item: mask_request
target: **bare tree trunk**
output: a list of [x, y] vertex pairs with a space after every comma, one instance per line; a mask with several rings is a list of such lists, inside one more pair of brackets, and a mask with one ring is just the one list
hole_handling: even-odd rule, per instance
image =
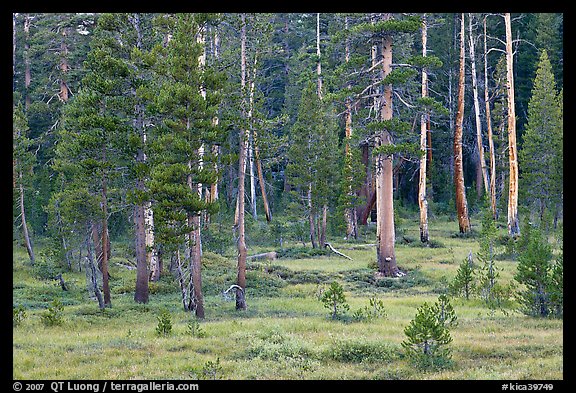
[[[97, 282], [97, 273], [94, 261], [93, 247], [91, 245], [91, 235], [88, 235], [86, 239], [87, 252], [86, 261], [86, 274], [88, 283], [88, 289], [89, 293], [92, 291], [97, 299], [99, 305], [99, 309], [103, 310], [106, 306]], [[94, 224], [91, 224], [92, 228], [94, 228]]]
[[489, 95], [488, 72], [488, 64], [487, 53], [488, 55], [487, 44], [486, 17], [485, 15], [483, 24], [484, 30], [484, 87], [485, 99], [486, 115], [488, 138], [489, 147], [490, 167], [490, 201], [493, 218], [497, 219], [496, 200], [496, 177], [495, 154], [493, 137], [492, 132], [491, 116]]
[[[426, 243], [429, 241], [428, 220], [428, 215], [427, 211], [428, 205], [426, 197], [427, 156], [426, 152], [427, 122], [428, 113], [422, 113], [420, 121], [421, 130], [420, 141], [420, 149], [422, 150], [423, 154], [420, 159], [419, 182], [418, 200], [420, 211], [420, 238], [421, 242]], [[422, 22], [422, 54], [425, 58], [427, 55], [427, 22], [424, 14]], [[422, 96], [423, 98], [428, 96], [428, 85], [427, 71], [423, 67], [422, 72]]]
[[[399, 275], [395, 253], [395, 234], [394, 219], [393, 196], [393, 156], [379, 153], [376, 160], [376, 188], [377, 220], [379, 223], [377, 230], [377, 237], [378, 249], [377, 260], [380, 273], [388, 277], [395, 277]], [[387, 35], [383, 37], [381, 50], [382, 56], [382, 79], [386, 78], [392, 70], [392, 35]], [[380, 114], [383, 121], [392, 119], [393, 115], [392, 104], [392, 84], [384, 85], [383, 99]], [[384, 129], [380, 134], [379, 145], [392, 145], [392, 137], [388, 130]], [[385, 14], [385, 20], [390, 20], [391, 14]]]
[[154, 220], [153, 211], [150, 200], [144, 204], [145, 230], [145, 237], [146, 259], [149, 269], [149, 280], [153, 282], [159, 281], [162, 271], [162, 266], [159, 254], [154, 238]]
[[267, 197], [262, 167], [259, 154], [259, 150], [257, 142], [257, 135], [256, 131], [253, 132], [254, 140], [254, 154], [256, 162], [256, 166], [258, 177], [258, 181], [260, 185], [260, 190], [262, 195], [263, 203], [266, 219], [270, 223], [272, 216]]
[[[213, 203], [217, 201], [219, 197], [218, 188], [218, 181], [216, 180], [210, 187], [209, 202]], [[219, 59], [220, 37], [219, 36], [217, 28], [214, 33], [214, 37], [213, 41], [214, 47], [214, 58]], [[220, 153], [220, 145], [212, 145], [212, 153], [215, 157], [214, 162], [214, 169], [216, 173], [218, 170], [218, 157]], [[216, 116], [213, 120], [213, 125], [217, 126], [219, 122], [219, 118]]]
[[311, 243], [313, 248], [317, 248], [316, 238], [315, 231], [315, 227], [313, 210], [312, 201], [312, 185], [310, 182], [309, 184], [307, 196], [307, 200], [309, 213], [310, 236]]
[[30, 56], [29, 54], [30, 50], [30, 46], [29, 42], [30, 40], [29, 35], [29, 31], [31, 22], [31, 18], [29, 14], [25, 14], [24, 19], [24, 28], [25, 38], [24, 53], [25, 75], [25, 89], [26, 93], [25, 100], [25, 108], [27, 111], [31, 103], [31, 99], [29, 90], [31, 82]]
[[250, 176], [250, 202], [251, 212], [254, 219], [256, 221], [258, 220], [257, 213], [256, 188], [255, 186], [256, 180], [254, 164], [253, 139], [251, 133], [248, 142], [248, 157]]
[[322, 210], [322, 218], [321, 229], [320, 240], [319, 242], [320, 248], [324, 248], [326, 243], [326, 238], [327, 222], [328, 208], [327, 204], [324, 204]]
[[322, 86], [321, 67], [321, 63], [320, 59], [321, 55], [320, 46], [320, 13], [317, 13], [317, 28], [316, 35], [317, 41], [316, 39], [317, 47], [317, 82], [318, 80], [317, 87], [317, 92], [318, 96], [322, 101]]
[[190, 255], [190, 263], [192, 291], [191, 297], [193, 300], [195, 314], [197, 318], [203, 319], [205, 316], [202, 290], [201, 259], [200, 221], [200, 214], [195, 214], [188, 217], [189, 223], [194, 229], [189, 233]]
[[508, 232], [510, 236], [516, 236], [520, 235], [520, 231], [518, 215], [518, 166], [517, 155], [516, 132], [515, 98], [514, 89], [513, 66], [512, 38], [510, 13], [505, 13], [504, 15], [506, 34], [506, 54], [507, 76], [508, 112], [508, 133], [509, 167], [509, 188], [508, 211]]
[[[143, 204], [137, 204], [135, 207], [134, 217], [135, 225], [135, 233], [136, 269], [136, 284], [135, 288], [134, 301], [138, 303], [147, 303], [149, 297], [148, 278], [148, 266], [146, 258], [145, 210]], [[142, 179], [137, 182], [142, 184]]]
[[[485, 192], [489, 191], [487, 171], [484, 155], [484, 149], [482, 139], [482, 131], [480, 117], [480, 111], [478, 95], [478, 86], [476, 70], [475, 53], [475, 47], [472, 26], [472, 14], [469, 12], [469, 47], [473, 88], [473, 94], [475, 113], [475, 117], [477, 136], [478, 161], [479, 163], [481, 174], [481, 179], [483, 182]], [[477, 187], [478, 196], [482, 195], [482, 189], [478, 183]]]
[[[103, 285], [104, 303], [106, 307], [111, 307], [111, 297], [109, 283], [108, 263], [109, 253], [108, 224], [107, 194], [107, 181], [105, 173], [102, 180], [102, 209], [103, 213], [102, 224], [102, 265]], [[103, 162], [106, 162], [106, 150], [103, 145]]]
[[465, 59], [464, 38], [465, 33], [464, 14], [462, 12], [461, 19], [460, 56], [460, 65], [458, 89], [458, 107], [456, 115], [456, 119], [453, 149], [454, 151], [454, 176], [456, 200], [456, 206], [460, 232], [463, 233], [470, 231], [470, 225], [468, 213], [464, 181], [463, 164], [462, 139], [463, 127], [464, 105], [465, 74], [464, 63]]
[[[350, 177], [346, 180], [350, 183], [347, 191], [349, 196], [353, 196], [355, 192], [352, 188], [353, 171], [352, 164], [352, 153], [350, 144], [350, 140], [352, 136], [352, 105], [351, 98], [347, 96], [345, 103], [345, 155], [349, 163], [348, 166], [348, 173]], [[350, 207], [345, 209], [344, 216], [347, 224], [346, 235], [346, 240], [351, 238], [358, 239], [358, 223], [356, 209]], [[349, 39], [346, 37], [345, 48], [345, 60], [348, 64], [350, 60], [350, 46]], [[345, 29], [348, 30], [348, 16], [345, 16]], [[351, 85], [347, 84], [347, 89], [351, 90]]]
[[[244, 196], [245, 180], [246, 158], [246, 130], [239, 130], [239, 177], [238, 194], [238, 226], [239, 236], [237, 246], [238, 250], [237, 273], [237, 284], [241, 289], [236, 289], [236, 310], [244, 310], [247, 308], [245, 296], [244, 296], [246, 284], [246, 267], [247, 249], [245, 241], [245, 224], [244, 217], [245, 211]], [[246, 99], [246, 15], [242, 13], [241, 18], [242, 22], [241, 29], [241, 80], [242, 98], [245, 103]]]
[[31, 265], [35, 265], [35, 256], [31, 240], [28, 229], [25, 210], [24, 201], [24, 190], [22, 182], [22, 173], [20, 170], [19, 175], [20, 182], [19, 180], [20, 202], [20, 209], [21, 221], [23, 233], [26, 248], [30, 259]]
[[[134, 301], [138, 303], [147, 303], [149, 299], [149, 289], [148, 285], [149, 275], [149, 265], [151, 270], [154, 270], [153, 262], [149, 257], [150, 252], [147, 251], [147, 246], [153, 246], [153, 243], [149, 245], [149, 234], [154, 228], [148, 227], [147, 216], [152, 211], [149, 207], [150, 203], [145, 201], [138, 201], [135, 207], [134, 214], [135, 227], [136, 275], [136, 284], [135, 288]], [[135, 129], [138, 133], [143, 147], [146, 142], [146, 138], [143, 121], [144, 111], [143, 105], [137, 102], [134, 107], [134, 117], [133, 124]], [[138, 13], [130, 15], [129, 20], [136, 33], [136, 47], [141, 50], [142, 44], [142, 35], [140, 27], [140, 17]], [[142, 164], [147, 160], [142, 146], [136, 152], [136, 162]], [[142, 194], [145, 190], [144, 179], [138, 179], [136, 183], [136, 189]], [[133, 87], [132, 95], [137, 101], [136, 91]]]

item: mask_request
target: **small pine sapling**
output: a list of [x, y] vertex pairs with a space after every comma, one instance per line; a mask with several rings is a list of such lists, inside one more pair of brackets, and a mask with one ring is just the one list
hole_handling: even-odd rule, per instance
[[164, 309], [158, 317], [157, 315], [158, 324], [156, 328], [156, 336], [163, 337], [170, 336], [172, 332], [172, 328], [171, 315], [168, 310]]
[[462, 295], [468, 300], [470, 296], [473, 292], [475, 288], [475, 279], [474, 272], [475, 270], [471, 251], [470, 251], [467, 258], [463, 260], [458, 269], [456, 275], [452, 281], [449, 286], [449, 292], [453, 295], [458, 296]]
[[346, 298], [344, 293], [343, 288], [337, 281], [333, 281], [328, 289], [322, 294], [321, 301], [324, 305], [324, 307], [331, 310], [331, 318], [336, 319], [350, 309], [349, 305], [346, 302]]
[[59, 299], [54, 299], [51, 303], [46, 312], [41, 315], [42, 323], [46, 326], [55, 326], [62, 325], [64, 321], [63, 318], [63, 305]]
[[417, 367], [426, 369], [431, 368], [443, 367], [449, 364], [451, 356], [451, 349], [446, 346], [452, 342], [449, 329], [451, 326], [455, 326], [457, 319], [455, 313], [446, 296], [442, 295], [435, 304], [430, 305], [426, 302], [418, 308], [415, 318], [410, 323], [403, 331], [407, 337], [401, 344], [405, 351], [407, 356]]

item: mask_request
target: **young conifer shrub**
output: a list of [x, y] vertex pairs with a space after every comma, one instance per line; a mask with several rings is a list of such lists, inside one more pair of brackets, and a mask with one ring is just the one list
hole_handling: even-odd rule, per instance
[[324, 305], [324, 307], [331, 310], [331, 318], [336, 319], [340, 317], [346, 313], [350, 308], [346, 301], [346, 298], [344, 293], [343, 288], [337, 281], [333, 281], [328, 289], [322, 294], [321, 301]]
[[473, 263], [471, 251], [469, 256], [461, 262], [457, 271], [456, 275], [452, 281], [449, 286], [449, 291], [452, 295], [459, 296], [464, 296], [468, 300], [470, 296], [473, 292], [475, 288], [475, 275], [474, 277], [475, 268]]
[[449, 366], [451, 358], [451, 350], [448, 346], [452, 341], [449, 328], [456, 325], [457, 318], [453, 309], [445, 295], [442, 295], [435, 304], [431, 305], [426, 302], [421, 306], [417, 310], [416, 316], [404, 330], [406, 338], [401, 344], [405, 351], [406, 355], [415, 366], [422, 369], [441, 368]]
[[[559, 294], [561, 293], [563, 273], [562, 263], [557, 261], [556, 265], [552, 265], [553, 256], [551, 246], [545, 238], [539, 228], [533, 227], [527, 227], [524, 232], [524, 236], [526, 236], [526, 246], [519, 256], [519, 262], [514, 279], [524, 287], [518, 293], [518, 298], [523, 312], [528, 315], [535, 316], [546, 317], [552, 314], [552, 312], [558, 309]], [[557, 304], [553, 305], [551, 301], [553, 298]]]
[[158, 324], [156, 328], [156, 335], [161, 337], [165, 337], [170, 336], [172, 332], [172, 328], [171, 315], [168, 310], [164, 309], [158, 317], [157, 315]]

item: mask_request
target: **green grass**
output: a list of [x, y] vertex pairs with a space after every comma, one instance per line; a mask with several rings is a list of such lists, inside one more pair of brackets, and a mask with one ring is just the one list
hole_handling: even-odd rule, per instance
[[[28, 263], [25, 250], [15, 244], [13, 256], [13, 304], [26, 307], [27, 318], [17, 327], [13, 327], [13, 379], [196, 379], [206, 365], [219, 359], [221, 368], [215, 376], [222, 379], [502, 379], [563, 379], [563, 320], [529, 318], [515, 310], [514, 303], [492, 315], [480, 299], [451, 298], [460, 324], [451, 330], [452, 366], [442, 370], [422, 372], [414, 368], [404, 356], [401, 343], [405, 338], [403, 331], [423, 302], [434, 302], [455, 274], [461, 260], [479, 248], [475, 238], [457, 239], [457, 223], [436, 220], [430, 223], [430, 237], [439, 241], [440, 247], [429, 248], [397, 243], [397, 263], [408, 275], [399, 279], [378, 279], [374, 275], [375, 248], [332, 239], [333, 246], [354, 259], [350, 261], [333, 254], [300, 259], [281, 258], [274, 261], [248, 262], [247, 296], [248, 310], [241, 312], [234, 310], [234, 301], [223, 297], [222, 292], [235, 281], [235, 259], [205, 252], [203, 272], [206, 319], [200, 323], [205, 337], [195, 337], [186, 332], [191, 316], [182, 310], [179, 290], [168, 272], [151, 290], [150, 302], [144, 305], [133, 303], [135, 272], [114, 264], [124, 259], [116, 254], [111, 265], [112, 308], [99, 312], [96, 300], [88, 298], [84, 272], [65, 272], [64, 277], [71, 290], [63, 292], [55, 281], [37, 279]], [[367, 305], [370, 297], [383, 299], [387, 316], [366, 322], [355, 322], [348, 318], [332, 321], [317, 294], [333, 280], [342, 283], [351, 312]], [[60, 326], [44, 326], [40, 317], [56, 297], [64, 304], [64, 323]], [[167, 337], [156, 337], [157, 317], [164, 307], [171, 312], [173, 333]], [[513, 279], [517, 262], [505, 259], [497, 261], [503, 284]], [[403, 235], [418, 240], [418, 222], [403, 219]], [[259, 246], [248, 253], [274, 250]]]

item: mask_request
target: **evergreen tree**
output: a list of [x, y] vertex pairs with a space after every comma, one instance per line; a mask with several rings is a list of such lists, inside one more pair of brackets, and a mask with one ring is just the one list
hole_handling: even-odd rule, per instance
[[552, 262], [553, 257], [551, 246], [543, 235], [541, 230], [537, 227], [528, 224], [524, 233], [526, 247], [521, 252], [518, 258], [519, 263], [514, 278], [518, 283], [525, 287], [519, 291], [519, 299], [523, 312], [528, 315], [535, 316], [546, 317], [551, 314], [551, 296], [553, 292], [557, 302], [559, 290], [562, 286], [562, 262], [554, 268], [555, 278], [552, 272]]
[[56, 169], [64, 173], [70, 188], [78, 187], [87, 189], [92, 197], [100, 200], [101, 213], [96, 217], [90, 217], [92, 228], [100, 227], [101, 245], [101, 269], [103, 277], [104, 306], [111, 306], [108, 267], [109, 249], [108, 222], [110, 211], [118, 208], [123, 202], [125, 184], [122, 184], [131, 160], [130, 138], [132, 130], [127, 114], [132, 108], [126, 94], [129, 89], [131, 68], [117, 54], [122, 52], [124, 42], [113, 35], [110, 26], [121, 22], [110, 15], [101, 17], [92, 42], [92, 48], [85, 63], [88, 71], [83, 81], [81, 90], [66, 108], [64, 129], [60, 132], [61, 141], [57, 148]]
[[459, 295], [463, 294], [467, 301], [473, 292], [475, 288], [475, 270], [472, 258], [471, 251], [467, 257], [461, 262], [454, 278], [450, 284], [449, 289], [450, 293], [454, 295]]
[[519, 155], [520, 162], [522, 183], [521, 187], [523, 199], [537, 217], [540, 227], [549, 224], [542, 222], [549, 217], [558, 217], [561, 210], [563, 198], [563, 145], [562, 114], [560, 98], [557, 91], [551, 64], [546, 51], [542, 51], [535, 79], [531, 98], [528, 105], [528, 121], [523, 138], [522, 150]]
[[452, 341], [449, 328], [455, 324], [456, 316], [446, 297], [433, 304], [434, 305], [430, 305], [426, 302], [417, 309], [416, 315], [409, 325], [405, 327], [404, 332], [407, 337], [401, 344], [411, 361], [419, 367], [425, 368], [444, 367], [451, 358], [451, 350], [448, 346]]
[[[201, 283], [201, 257], [200, 218], [202, 211], [213, 211], [215, 204], [208, 202], [202, 197], [202, 186], [214, 183], [217, 177], [212, 164], [214, 157], [209, 147], [220, 138], [213, 120], [219, 103], [218, 85], [220, 81], [210, 68], [201, 66], [199, 59], [204, 54], [204, 44], [198, 39], [205, 31], [205, 27], [212, 16], [203, 14], [179, 14], [169, 17], [160, 17], [157, 21], [171, 37], [166, 46], [158, 45], [154, 51], [159, 55], [154, 68], [160, 75], [154, 106], [161, 121], [152, 132], [149, 159], [151, 165], [149, 186], [154, 209], [157, 240], [166, 252], [178, 254], [179, 273], [186, 275], [185, 284], [182, 288], [184, 309], [194, 312], [199, 319], [204, 317], [203, 299]], [[185, 245], [186, 264], [180, 264], [179, 249]]]

